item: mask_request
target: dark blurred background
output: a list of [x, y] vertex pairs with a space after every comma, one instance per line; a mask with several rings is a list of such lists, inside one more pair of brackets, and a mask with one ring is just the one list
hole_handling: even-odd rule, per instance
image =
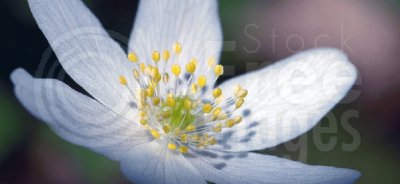
[[[221, 61], [229, 70], [221, 81], [242, 73], [259, 68], [300, 51], [316, 47], [334, 47], [344, 50], [359, 70], [359, 78], [350, 95], [322, 120], [320, 124], [306, 134], [295, 140], [261, 152], [281, 156], [311, 164], [328, 165], [357, 169], [363, 174], [358, 183], [397, 183], [400, 179], [400, 112], [400, 60], [400, 0], [363, 1], [358, 0], [220, 0], [220, 13], [225, 43]], [[45, 71], [64, 73], [43, 35], [36, 25], [25, 0], [2, 0], [0, 4], [1, 41], [0, 96], [0, 183], [128, 183], [119, 170], [119, 164], [109, 160], [84, 148], [73, 145], [59, 138], [43, 123], [34, 118], [22, 108], [13, 94], [13, 87], [9, 79], [10, 72], [19, 67], [24, 68], [33, 74], [38, 71], [39, 63], [46, 59]], [[123, 44], [129, 36], [138, 2], [133, 0], [118, 0], [114, 1], [100, 0], [86, 0], [85, 2], [112, 35]], [[76, 89], [81, 90], [70, 78], [65, 77], [64, 81]], [[324, 132], [318, 141], [318, 132]], [[334, 131], [324, 131], [328, 128]]]

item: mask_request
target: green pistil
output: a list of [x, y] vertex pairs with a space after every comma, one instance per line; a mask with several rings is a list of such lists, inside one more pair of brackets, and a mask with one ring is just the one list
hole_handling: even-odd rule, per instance
[[180, 127], [180, 129], [184, 129], [189, 125], [195, 121], [195, 116], [190, 113], [190, 109], [186, 109], [184, 106], [185, 99], [186, 100], [190, 100], [191, 102], [190, 98], [186, 97], [175, 97], [174, 100], [175, 100], [175, 104], [173, 108], [172, 107], [172, 112], [170, 118], [170, 124], [172, 128], [176, 128]]

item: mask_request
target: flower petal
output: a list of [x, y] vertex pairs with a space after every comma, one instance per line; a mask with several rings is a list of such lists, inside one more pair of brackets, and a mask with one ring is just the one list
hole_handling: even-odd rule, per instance
[[283, 183], [287, 184], [292, 183], [306, 183], [311, 184], [332, 183], [353, 183], [361, 174], [357, 171], [353, 170], [322, 166], [312, 166], [293, 161], [272, 156], [245, 152], [241, 153], [225, 153], [213, 151], [197, 151], [198, 155], [195, 157], [191, 157], [187, 156], [188, 159], [208, 181], [219, 183], [247, 183], [251, 184], [256, 183]]
[[150, 141], [150, 137], [145, 130], [138, 127], [133, 121], [128, 120], [92, 99], [75, 91], [60, 81], [53, 79], [35, 79], [22, 69], [17, 69], [12, 73], [11, 78], [14, 84], [14, 90], [17, 97], [22, 104], [34, 115], [38, 118], [44, 121], [60, 136], [73, 143], [93, 149], [95, 151], [105, 155], [112, 159], [117, 160], [134, 145]]
[[[182, 51], [177, 62], [169, 62], [169, 64], [178, 63], [183, 67], [193, 58], [197, 59], [198, 63], [195, 75], [202, 73], [210, 74], [207, 70], [207, 61], [211, 56], [218, 62], [222, 41], [222, 33], [219, 20], [218, 11], [218, 2], [214, 0], [191, 0], [187, 1], [175, 0], [147, 0], [145, 1], [140, 1], [138, 11], [129, 43], [129, 52], [136, 52], [143, 62], [152, 61], [151, 54], [154, 50], [161, 52], [167, 49], [171, 52], [173, 44], [177, 42], [181, 43], [182, 47]], [[210, 75], [209, 81], [213, 81], [213, 75]], [[163, 61], [158, 64], [163, 64]], [[169, 72], [169, 67], [166, 68]]]
[[260, 70], [241, 76], [232, 79], [224, 83], [220, 86], [226, 93], [232, 90], [232, 86], [239, 84], [248, 90], [248, 94], [242, 107], [237, 111], [234, 114], [243, 116], [243, 121], [231, 129], [227, 129], [219, 136], [219, 149], [234, 151], [245, 151], [262, 149], [274, 146], [292, 139], [304, 133], [311, 128], [337, 103], [344, 97], [354, 82], [357, 76], [356, 69], [348, 60], [345, 54], [335, 49], [314, 49], [296, 55]]
[[181, 154], [175, 153], [167, 149], [165, 142], [161, 142], [161, 140], [155, 140], [153, 142], [136, 146], [128, 153], [126, 158], [121, 161], [121, 168], [126, 177], [133, 182], [137, 183], [168, 184], [206, 183], [202, 176]]
[[55, 52], [64, 70], [80, 85], [95, 98], [105, 105], [119, 112], [127, 108], [129, 100], [129, 92], [119, 84], [119, 75], [130, 75], [130, 70], [129, 63], [124, 52], [121, 48], [107, 33], [96, 18], [84, 4], [79, 0], [28, 0], [32, 12], [40, 28], [48, 40], [52, 48]]

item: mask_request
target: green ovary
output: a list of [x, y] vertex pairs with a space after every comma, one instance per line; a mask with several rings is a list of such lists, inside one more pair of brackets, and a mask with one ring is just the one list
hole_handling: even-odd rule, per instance
[[[196, 117], [190, 113], [191, 108], [192, 109], [191, 105], [188, 105], [188, 101], [192, 105], [192, 101], [187, 97], [174, 97], [175, 104], [172, 108], [171, 114], [169, 118], [169, 121], [172, 129], [177, 128], [184, 129], [195, 121]], [[185, 103], [186, 100], [186, 105]]]

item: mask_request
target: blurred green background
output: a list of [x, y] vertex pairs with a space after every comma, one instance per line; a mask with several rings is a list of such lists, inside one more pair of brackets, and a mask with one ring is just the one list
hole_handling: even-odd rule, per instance
[[[296, 140], [261, 152], [280, 156], [312, 164], [336, 166], [357, 169], [363, 173], [359, 183], [397, 183], [400, 179], [400, 142], [400, 74], [400, 60], [400, 0], [365, 1], [347, 0], [251, 0], [247, 1], [233, 0], [220, 0], [220, 16], [226, 42], [222, 55], [221, 62], [232, 69], [231, 75], [224, 76], [222, 80], [253, 70], [302, 50], [315, 47], [336, 47], [345, 51], [359, 70], [359, 79], [353, 90], [354, 94], [350, 96], [323, 119], [319, 125]], [[37, 71], [40, 61], [45, 57], [54, 62], [50, 68], [63, 72], [46, 40], [34, 21], [26, 1], [5, 0], [0, 2], [1, 35], [0, 116], [0, 183], [129, 183], [120, 172], [118, 163], [109, 160], [84, 148], [73, 145], [59, 138], [43, 123], [37, 120], [24, 110], [14, 97], [9, 76], [10, 72], [20, 66], [33, 74]], [[108, 1], [103, 0], [87, 0], [86, 3], [101, 21], [106, 29], [115, 34], [127, 38], [130, 32], [138, 1], [129, 0]], [[335, 145], [328, 147], [315, 142], [315, 134], [332, 125], [332, 122], [337, 124], [337, 131], [322, 134], [322, 143], [328, 143], [332, 137], [338, 138]], [[344, 125], [343, 118], [349, 111], [354, 116], [347, 122], [354, 131], [350, 132]], [[70, 78], [64, 80], [76, 89], [81, 90]], [[354, 149], [345, 150], [343, 144], [355, 144]]]

